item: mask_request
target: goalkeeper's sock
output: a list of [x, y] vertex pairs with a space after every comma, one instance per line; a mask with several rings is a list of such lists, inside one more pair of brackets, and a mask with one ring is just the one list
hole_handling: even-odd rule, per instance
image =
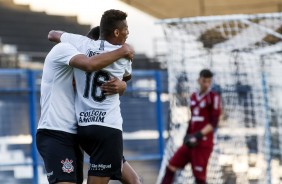
[[174, 177], [175, 173], [176, 172], [171, 171], [167, 166], [165, 174], [161, 183], [162, 184], [172, 184], [173, 182]]
[[196, 184], [207, 184], [205, 180], [202, 180], [196, 179]]

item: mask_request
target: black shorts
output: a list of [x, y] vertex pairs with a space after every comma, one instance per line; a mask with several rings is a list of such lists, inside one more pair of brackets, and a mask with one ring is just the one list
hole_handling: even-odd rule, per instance
[[49, 183], [52, 184], [59, 182], [72, 182], [80, 184], [83, 182], [83, 153], [79, 146], [78, 141], [77, 135], [61, 131], [42, 129], [37, 130], [36, 139], [37, 148], [40, 154], [43, 159]]
[[[121, 177], [111, 176], [110, 180], [120, 180], [122, 183], [122, 178]], [[122, 160], [123, 165], [125, 162], [127, 162], [127, 161], [123, 155]]]
[[122, 132], [121, 130], [116, 129], [108, 127], [95, 125], [91, 125], [89, 126], [79, 126], [78, 131], [79, 141], [81, 146], [84, 150], [90, 157], [90, 162], [88, 174], [90, 176], [113, 177], [111, 178], [121, 179], [121, 170], [123, 149]]

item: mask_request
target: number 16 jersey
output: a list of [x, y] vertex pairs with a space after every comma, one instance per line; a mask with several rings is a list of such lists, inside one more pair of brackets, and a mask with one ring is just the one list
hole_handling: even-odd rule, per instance
[[[99, 71], [88, 73], [79, 69], [74, 68], [74, 73], [76, 84], [76, 89], [75, 108], [77, 121], [79, 126], [83, 126], [96, 125], [109, 127], [118, 129], [122, 131], [122, 122], [123, 122], [120, 110], [120, 105], [119, 94], [105, 96], [103, 92], [101, 91], [100, 86], [107, 81], [114, 77], [118, 78], [120, 81], [124, 77], [130, 75], [132, 70], [130, 61], [124, 58], [118, 60], [112, 64], [106, 67]], [[104, 40], [95, 41], [84, 36], [73, 34], [68, 33], [64, 33], [61, 37], [61, 42], [66, 42], [71, 44], [77, 48], [81, 52], [90, 57], [94, 55], [115, 50], [122, 46], [113, 45]]]

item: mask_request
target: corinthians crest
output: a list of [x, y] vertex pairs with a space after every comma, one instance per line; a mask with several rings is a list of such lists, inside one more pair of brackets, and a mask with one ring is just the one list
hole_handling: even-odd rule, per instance
[[61, 161], [61, 162], [63, 165], [62, 170], [64, 171], [62, 172], [70, 173], [74, 171], [74, 169], [73, 164], [72, 166], [73, 161], [68, 159], [67, 157], [66, 159]]

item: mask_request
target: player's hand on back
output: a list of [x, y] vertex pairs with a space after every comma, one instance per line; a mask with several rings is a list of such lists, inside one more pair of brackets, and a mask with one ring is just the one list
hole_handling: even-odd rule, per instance
[[101, 89], [104, 93], [106, 95], [121, 94], [125, 91], [126, 87], [126, 82], [120, 80], [116, 78], [111, 78], [110, 80], [103, 84], [102, 83]]
[[135, 52], [133, 48], [133, 47], [128, 44], [124, 43], [126, 44], [123, 44], [121, 48], [124, 49], [125, 54], [125, 58], [126, 58], [132, 61], [134, 57]]

